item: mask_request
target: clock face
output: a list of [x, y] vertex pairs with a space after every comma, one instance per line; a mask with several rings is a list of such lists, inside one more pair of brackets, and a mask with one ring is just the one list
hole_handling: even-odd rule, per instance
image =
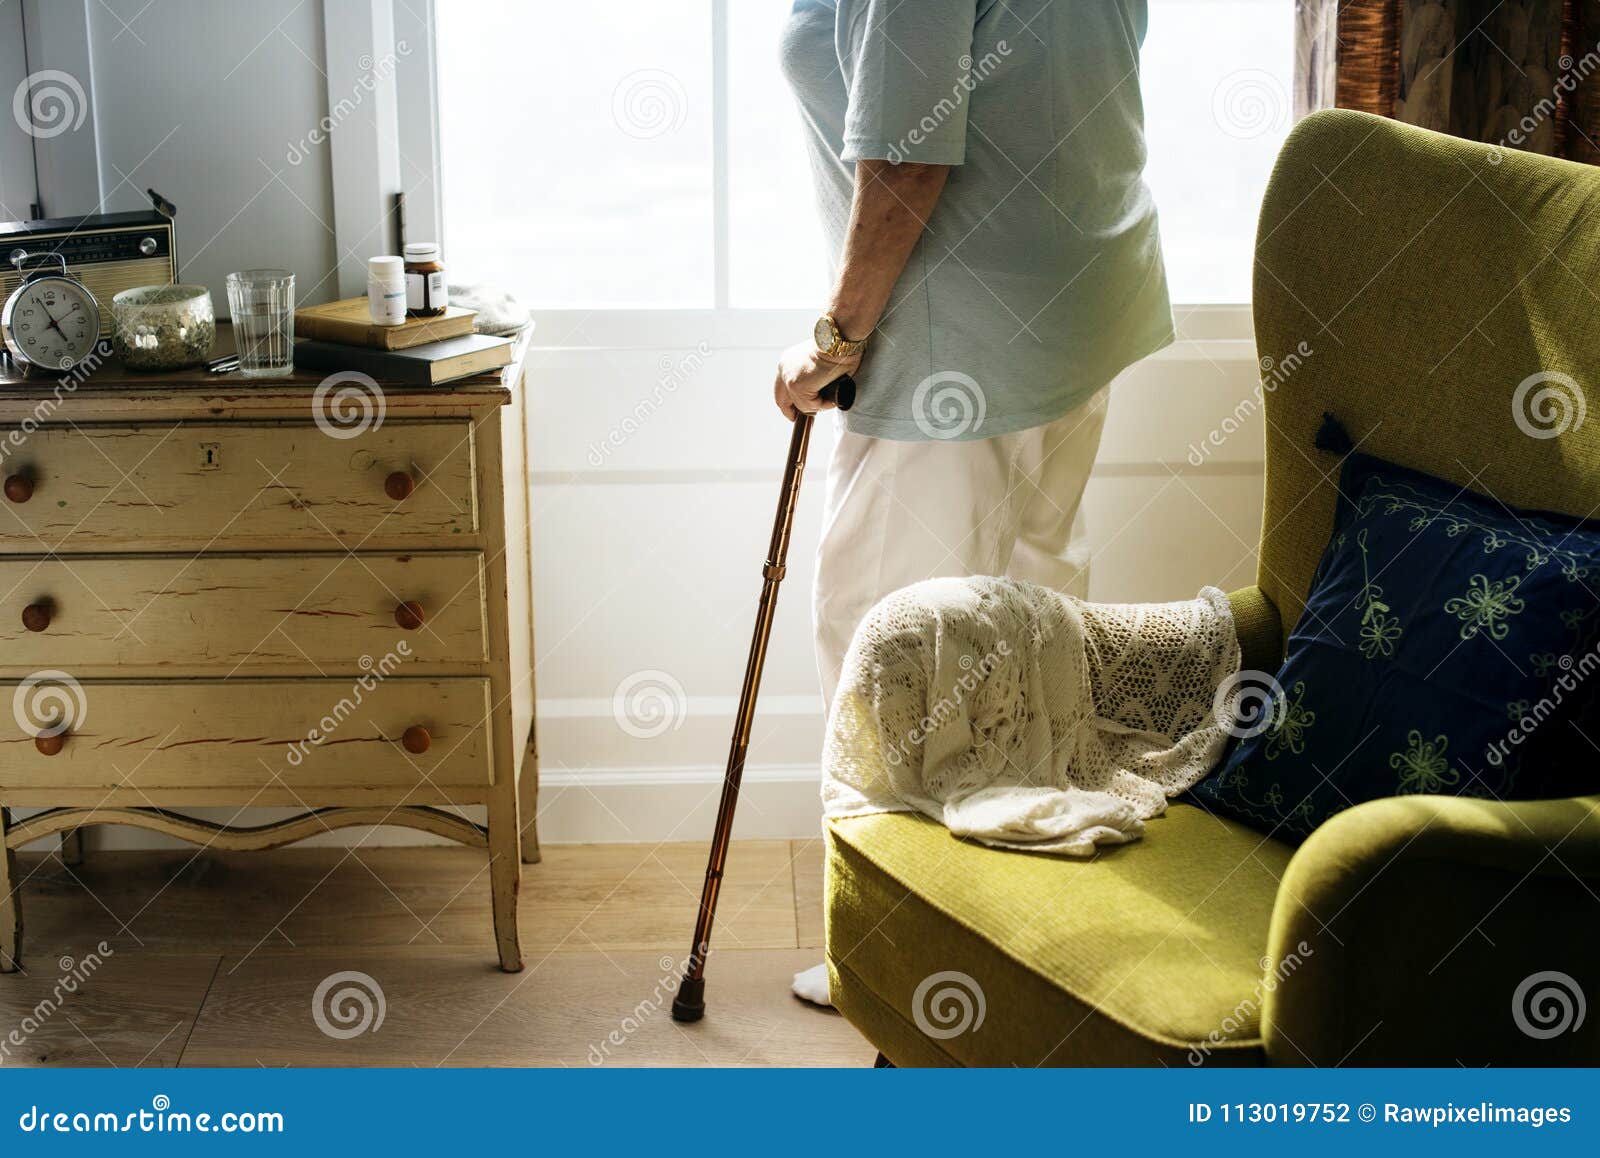
[[43, 277], [26, 282], [7, 300], [3, 321], [4, 341], [15, 358], [46, 370], [68, 370], [88, 356], [97, 343], [99, 335], [99, 310], [94, 298], [81, 283], [62, 277]]

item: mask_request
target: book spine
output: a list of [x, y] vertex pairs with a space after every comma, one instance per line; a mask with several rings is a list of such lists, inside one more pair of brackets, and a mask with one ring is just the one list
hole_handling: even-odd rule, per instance
[[308, 341], [295, 346], [295, 361], [298, 368], [335, 371], [358, 371], [380, 380], [416, 385], [432, 385], [431, 365], [423, 360], [390, 356], [388, 352], [362, 347], [331, 344], [321, 341]]
[[302, 337], [315, 340], [353, 344], [371, 348], [386, 348], [388, 344], [383, 331], [387, 328], [358, 323], [345, 322], [337, 319], [311, 317], [307, 319], [297, 319], [297, 332]]

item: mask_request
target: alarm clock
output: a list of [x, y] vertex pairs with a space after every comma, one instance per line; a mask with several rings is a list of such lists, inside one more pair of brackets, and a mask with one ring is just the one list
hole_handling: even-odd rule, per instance
[[0, 338], [14, 363], [26, 373], [65, 373], [83, 363], [98, 346], [100, 331], [100, 307], [94, 295], [82, 281], [68, 273], [66, 258], [57, 253], [33, 255], [19, 249], [11, 253], [11, 264], [22, 272], [25, 263], [39, 258], [59, 262], [59, 271], [46, 267], [25, 274], [20, 285], [8, 296], [0, 313]]

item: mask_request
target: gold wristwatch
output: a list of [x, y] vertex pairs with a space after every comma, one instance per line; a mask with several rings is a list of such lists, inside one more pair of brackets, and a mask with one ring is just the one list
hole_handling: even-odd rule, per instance
[[854, 341], [844, 338], [831, 314], [825, 314], [819, 318], [814, 327], [813, 338], [818, 352], [825, 356], [836, 358], [851, 357], [861, 352], [867, 343], [866, 338]]

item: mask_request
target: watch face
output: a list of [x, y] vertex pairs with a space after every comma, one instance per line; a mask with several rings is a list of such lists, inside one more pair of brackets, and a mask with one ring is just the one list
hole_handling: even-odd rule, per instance
[[814, 343], [819, 350], [826, 351], [834, 347], [835, 339], [833, 328], [827, 318], [823, 317], [818, 319], [814, 327]]
[[68, 278], [44, 277], [26, 282], [8, 299], [2, 320], [5, 344], [18, 359], [44, 369], [68, 370], [88, 356], [97, 343], [99, 335], [99, 313], [94, 298], [82, 284]]

